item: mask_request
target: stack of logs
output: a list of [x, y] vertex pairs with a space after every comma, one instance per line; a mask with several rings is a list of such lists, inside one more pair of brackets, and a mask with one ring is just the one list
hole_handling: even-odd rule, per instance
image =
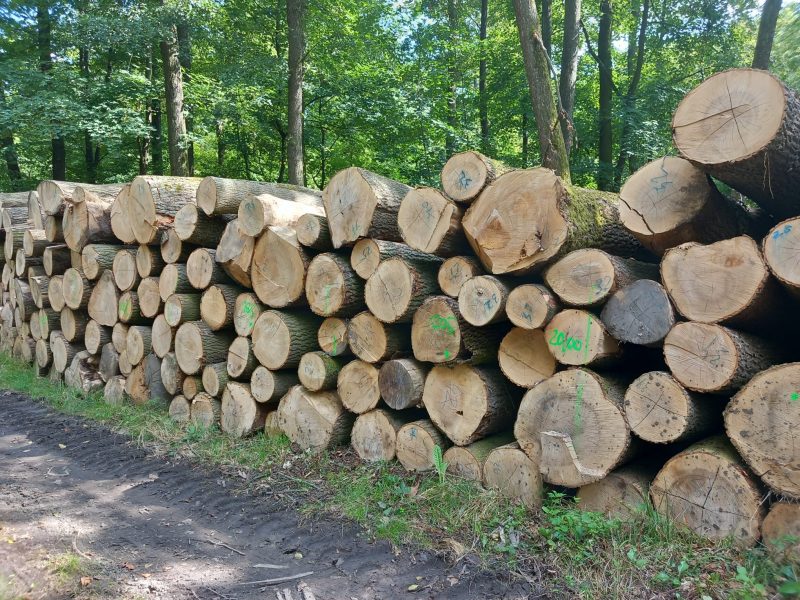
[[[778, 324], [791, 336], [800, 280], [800, 169], [793, 169], [800, 144], [800, 98], [767, 72], [735, 69], [712, 77], [688, 95], [674, 113], [674, 140], [683, 157], [661, 157], [633, 174], [619, 194], [573, 187], [545, 168], [512, 170], [474, 151], [453, 155], [441, 171], [441, 188], [413, 188], [355, 166], [338, 172], [322, 193], [296, 186], [215, 178], [136, 177], [129, 185], [86, 185], [45, 180], [34, 193], [2, 195], [4, 248], [1, 348], [38, 365], [39, 372], [87, 392], [103, 387], [107, 403], [162, 401], [176, 421], [218, 426], [232, 436], [282, 432], [303, 449], [318, 451], [349, 443], [364, 461], [398, 460], [410, 472], [433, 470], [435, 446], [443, 449], [449, 472], [497, 488], [533, 508], [540, 503], [544, 484], [576, 489], [582, 507], [622, 517], [644, 502], [711, 538], [732, 536], [745, 544], [797, 532], [800, 492], [800, 449], [792, 440], [800, 418], [800, 367], [795, 346], [774, 336]], [[747, 196], [752, 203], [722, 195], [709, 174]], [[729, 103], [761, 106], [736, 114]]]

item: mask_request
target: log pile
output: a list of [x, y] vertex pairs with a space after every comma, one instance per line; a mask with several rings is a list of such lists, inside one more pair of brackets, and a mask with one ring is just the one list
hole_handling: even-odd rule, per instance
[[[657, 159], [633, 174], [618, 194], [572, 187], [546, 168], [513, 170], [474, 151], [452, 156], [442, 170], [442, 189], [414, 188], [355, 166], [336, 174], [322, 193], [294, 186], [216, 178], [138, 177], [123, 187], [43, 181], [35, 193], [2, 196], [4, 257], [1, 349], [37, 365], [38, 371], [87, 392], [103, 387], [106, 402], [159, 402], [177, 422], [219, 427], [232, 436], [282, 432], [304, 450], [320, 451], [349, 443], [364, 461], [396, 460], [412, 473], [435, 469], [434, 448], [440, 447], [449, 472], [498, 489], [532, 508], [540, 505], [544, 484], [574, 489], [586, 509], [624, 517], [645, 502], [705, 536], [757, 542], [773, 494], [777, 499], [763, 532], [796, 531], [789, 518], [800, 495], [800, 452], [792, 441], [800, 413], [800, 352], [771, 333], [778, 321], [790, 332], [800, 286], [800, 173], [793, 166], [800, 144], [800, 98], [765, 71], [737, 70], [715, 75], [687, 96], [674, 114], [674, 138], [682, 156]], [[759, 95], [761, 108], [741, 113], [725, 109], [733, 95], [744, 104], [747, 94]], [[747, 195], [757, 206], [721, 194], [710, 175]], [[754, 121], [734, 136], [738, 118]]]

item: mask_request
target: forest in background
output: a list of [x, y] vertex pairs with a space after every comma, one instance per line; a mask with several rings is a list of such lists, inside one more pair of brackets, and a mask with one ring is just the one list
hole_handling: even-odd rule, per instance
[[[186, 174], [301, 183], [321, 189], [337, 170], [354, 164], [412, 184], [436, 184], [446, 157], [460, 150], [477, 149], [516, 168], [542, 163], [515, 11], [525, 0], [198, 0], [51, 0], [32, 3], [9, 0], [0, 12], [0, 191], [31, 190], [39, 180], [51, 178], [88, 182], [127, 182], [137, 174]], [[763, 6], [754, 0], [568, 0], [536, 2], [542, 43], [550, 57], [551, 89], [563, 91], [564, 49], [572, 40], [577, 54], [569, 163], [574, 184], [616, 190], [630, 173], [658, 155], [672, 152], [670, 114], [687, 91], [716, 71], [752, 64]], [[775, 30], [770, 67], [792, 88], [800, 88], [800, 3], [783, 3]], [[169, 108], [175, 105], [176, 84], [183, 96], [184, 129], [170, 130]], [[300, 125], [302, 145], [292, 137]]]

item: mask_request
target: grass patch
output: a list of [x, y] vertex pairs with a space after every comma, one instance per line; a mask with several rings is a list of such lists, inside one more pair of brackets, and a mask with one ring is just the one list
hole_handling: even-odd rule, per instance
[[305, 515], [345, 515], [361, 525], [371, 535], [399, 545], [408, 544], [440, 550], [457, 559], [467, 553], [476, 553], [487, 567], [516, 574], [531, 581], [542, 593], [569, 598], [625, 598], [644, 597], [752, 599], [800, 596], [800, 565], [791, 553], [774, 553], [763, 548], [741, 549], [730, 543], [712, 544], [658, 516], [652, 509], [643, 509], [625, 522], [578, 510], [571, 496], [550, 491], [541, 510], [535, 513], [475, 484], [439, 474], [411, 475], [395, 464], [364, 465], [347, 449], [319, 455], [293, 452], [287, 438], [258, 435], [243, 440], [231, 438], [218, 430], [176, 425], [169, 419], [162, 404], [107, 406], [98, 395], [84, 397], [61, 385], [36, 377], [31, 367], [0, 354], [0, 387], [42, 398], [59, 411], [99, 421], [127, 435], [153, 453], [184, 457], [238, 474], [255, 487], [268, 487], [273, 496], [299, 502]]

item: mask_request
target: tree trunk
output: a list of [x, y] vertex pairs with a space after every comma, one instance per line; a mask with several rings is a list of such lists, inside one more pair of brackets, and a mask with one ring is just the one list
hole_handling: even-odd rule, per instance
[[396, 456], [401, 465], [409, 472], [421, 472], [434, 470], [435, 466], [433, 455], [434, 447], [438, 446], [443, 452], [453, 444], [434, 425], [429, 419], [420, 419], [403, 425], [396, 433]]
[[739, 543], [745, 545], [754, 545], [758, 540], [760, 526], [766, 512], [763, 502], [763, 493], [758, 481], [748, 472], [740, 458], [724, 436], [718, 436], [698, 443], [678, 454], [668, 461], [654, 479], [650, 491], [654, 507], [659, 513], [688, 527], [701, 536], [719, 541], [729, 536]]
[[552, 170], [566, 181], [570, 181], [569, 161], [565, 141], [559, 122], [558, 110], [553, 98], [553, 92], [550, 82], [549, 60], [541, 38], [541, 30], [534, 0], [514, 0], [514, 9], [522, 50], [524, 65], [530, 93], [531, 104], [536, 118], [542, 166]]
[[487, 457], [483, 467], [483, 480], [486, 487], [499, 490], [502, 496], [521, 501], [524, 506], [530, 509], [537, 509], [541, 507], [543, 492], [542, 478], [536, 461], [532, 459], [522, 451], [516, 442], [495, 448]]
[[69, 342], [83, 342], [87, 324], [89, 320], [85, 313], [75, 311], [66, 307], [61, 310], [60, 317], [61, 329], [64, 336]]
[[119, 356], [111, 343], [108, 343], [103, 346], [101, 353], [98, 371], [102, 379], [107, 383], [113, 378], [119, 375]]
[[187, 130], [184, 112], [184, 94], [176, 27], [173, 23], [169, 28], [166, 39], [160, 42], [160, 46], [165, 88], [168, 130], [168, 147], [170, 163], [170, 174], [174, 176], [181, 176], [186, 177], [190, 175], [188, 151], [186, 146]]
[[150, 320], [142, 314], [139, 302], [138, 294], [134, 292], [125, 292], [120, 295], [118, 310], [118, 316], [120, 321], [128, 325], [135, 325], [148, 323]]
[[505, 306], [507, 315], [511, 323], [517, 327], [531, 330], [544, 328], [556, 314], [561, 310], [561, 306], [556, 296], [546, 286], [539, 284], [523, 284], [516, 287], [509, 293]]
[[230, 378], [238, 379], [240, 378], [249, 379], [255, 369], [258, 365], [258, 361], [252, 351], [252, 344], [250, 338], [240, 336], [233, 341], [229, 349], [227, 361], [227, 370]]
[[137, 250], [136, 255], [136, 265], [138, 274], [143, 279], [149, 277], [154, 276], [159, 274], [166, 264], [158, 251], [153, 247], [145, 245], [140, 245]]
[[268, 195], [278, 199], [287, 200], [312, 206], [319, 205], [320, 192], [296, 185], [292, 185], [219, 178], [220, 177], [204, 177], [199, 186], [196, 194], [197, 205], [206, 215], [219, 214], [237, 214], [241, 202], [251, 195]]
[[169, 416], [172, 421], [181, 425], [189, 423], [191, 419], [191, 402], [182, 395], [179, 395], [174, 397], [170, 403], [168, 411]]
[[473, 277], [483, 274], [483, 270], [478, 260], [470, 256], [457, 256], [446, 259], [440, 266], [437, 276], [437, 281], [442, 292], [450, 297], [457, 298], [464, 283]]
[[317, 333], [321, 320], [317, 317], [308, 313], [268, 310], [261, 314], [256, 323], [252, 333], [253, 351], [261, 364], [271, 370], [297, 367], [302, 356], [306, 353], [317, 350]]
[[530, 330], [515, 327], [504, 337], [500, 344], [497, 357], [500, 369], [509, 380], [516, 385], [525, 388], [531, 388], [554, 374], [557, 364], [548, 348], [547, 340], [542, 330]]
[[488, 52], [486, 45], [488, 22], [488, 0], [481, 0], [480, 7], [480, 19], [479, 30], [480, 50], [479, 73], [479, 114], [481, 137], [481, 150], [485, 153], [490, 152], [490, 139], [488, 109], [487, 78], [487, 63], [486, 56]]
[[120, 355], [126, 353], [127, 339], [127, 332], [129, 328], [128, 326], [122, 323], [116, 323], [112, 328], [112, 343], [115, 349]]
[[792, 218], [781, 222], [774, 226], [763, 239], [762, 246], [763, 255], [768, 267], [777, 280], [795, 297], [800, 297], [800, 246], [796, 240], [800, 240], [800, 218]]
[[107, 270], [112, 273], [115, 258], [120, 251], [127, 250], [122, 246], [107, 244], [88, 244], [81, 250], [81, 264], [84, 274], [89, 280], [94, 281], [98, 280], [103, 273]]
[[202, 384], [201, 378], [196, 376], [186, 376], [183, 381], [181, 391], [185, 397], [191, 400], [204, 391]]
[[[181, 15], [176, 26], [178, 49], [178, 55], [183, 81], [188, 85], [191, 79], [192, 59], [190, 24], [185, 15]], [[190, 105], [185, 107], [185, 118], [187, 137], [186, 145], [188, 176], [194, 176], [194, 146], [191, 137], [193, 130], [193, 120], [192, 115], [193, 109]]]
[[488, 275], [478, 275], [464, 283], [459, 292], [458, 301], [459, 312], [468, 323], [478, 327], [507, 320], [507, 315], [505, 309], [507, 298], [515, 282]]
[[561, 120], [561, 126], [566, 148], [569, 154], [573, 146], [574, 138], [573, 114], [575, 101], [575, 89], [577, 78], [577, 70], [579, 58], [579, 51], [581, 47], [579, 24], [581, 20], [582, 0], [565, 0], [564, 9], [564, 25], [559, 84], [559, 92], [564, 114]]
[[239, 221], [237, 217], [228, 223], [217, 245], [215, 259], [232, 279], [241, 285], [252, 288], [251, 266], [255, 243], [254, 238], [244, 234], [239, 226]]
[[612, 8], [610, 0], [600, 0], [600, 16], [598, 42], [599, 97], [598, 155], [599, 161], [598, 165], [597, 184], [599, 190], [611, 190], [613, 183], [613, 127], [612, 118], [614, 81], [613, 83], [612, 47]]
[[114, 276], [114, 280], [118, 288], [122, 292], [132, 291], [138, 284], [140, 280], [136, 263], [136, 250], [132, 248], [125, 248], [118, 251], [114, 257], [112, 265], [112, 271]]
[[47, 275], [51, 277], [57, 275], [62, 275], [69, 268], [71, 268], [71, 251], [64, 245], [50, 245], [45, 249], [42, 257], [43, 261], [43, 267]]
[[179, 239], [183, 242], [209, 247], [214, 247], [220, 238], [226, 227], [227, 221], [202, 214], [195, 204], [186, 204], [175, 213], [173, 228]]
[[427, 364], [411, 359], [394, 359], [386, 362], [382, 365], [379, 372], [378, 381], [380, 395], [390, 408], [398, 410], [422, 406], [422, 399], [425, 381], [430, 368]]
[[303, 141], [303, 89], [305, 44], [304, 25], [305, 0], [287, 0], [288, 66], [289, 77], [288, 84], [288, 150], [289, 184], [301, 185], [305, 184]]
[[413, 249], [439, 256], [453, 256], [469, 249], [461, 227], [462, 209], [440, 191], [433, 188], [422, 187], [411, 190], [402, 201], [397, 217], [399, 229], [404, 242]]
[[655, 281], [643, 279], [634, 282], [619, 290], [608, 300], [600, 315], [601, 320], [613, 337], [622, 342], [653, 347], [661, 346], [664, 339], [675, 323], [675, 314], [668, 296], [663, 287]]
[[105, 403], [110, 405], [117, 406], [123, 405], [126, 398], [125, 388], [126, 386], [126, 378], [122, 376], [113, 376], [106, 384], [103, 395]]
[[357, 414], [363, 414], [376, 408], [381, 400], [378, 380], [379, 370], [375, 365], [359, 360], [354, 360], [346, 364], [340, 371], [337, 380], [337, 389], [339, 398], [346, 409]]
[[313, 313], [324, 317], [335, 316], [346, 317], [354, 315], [364, 309], [364, 281], [356, 274], [347, 258], [333, 253], [323, 253], [314, 257], [308, 265], [305, 282], [305, 296]]
[[769, 70], [770, 66], [770, 57], [774, 39], [777, 21], [781, 10], [782, 0], [766, 0], [763, 5], [752, 66], [755, 69]]
[[298, 375], [300, 383], [307, 389], [314, 392], [328, 390], [335, 390], [337, 386], [337, 378], [343, 363], [338, 359], [331, 357], [325, 353], [320, 351], [315, 351], [304, 354], [298, 367]]
[[625, 382], [609, 376], [601, 376], [585, 369], [571, 369], [558, 373], [529, 390], [523, 398], [514, 427], [514, 434], [523, 450], [535, 461], [539, 461], [544, 480], [554, 485], [577, 487], [600, 480], [628, 457], [631, 441], [631, 435], [622, 411]]
[[152, 349], [152, 328], [148, 326], [133, 326], [128, 329], [127, 335], [126, 348], [128, 359], [134, 366], [140, 364], [144, 359], [146, 355], [151, 353]]
[[159, 292], [162, 300], [166, 302], [174, 294], [186, 294], [199, 295], [196, 290], [191, 284], [187, 272], [187, 265], [178, 263], [166, 265], [162, 271], [159, 280]]
[[131, 184], [126, 184], [115, 199], [111, 207], [111, 224], [112, 230], [116, 238], [121, 242], [125, 244], [131, 244], [137, 241], [136, 239], [128, 210], [128, 206], [130, 202], [130, 194]]
[[278, 410], [278, 422], [281, 429], [293, 443], [297, 444], [304, 450], [318, 452], [348, 443], [355, 417], [346, 411], [335, 392], [309, 392], [301, 386], [294, 386], [281, 400]]
[[152, 277], [142, 279], [137, 289], [137, 294], [142, 315], [147, 318], [152, 319], [156, 317], [161, 311], [162, 307], [162, 302], [160, 297], [158, 288], [159, 282], [158, 278]]
[[459, 62], [460, 58], [458, 55], [457, 48], [460, 42], [459, 37], [459, 18], [457, 0], [446, 0], [448, 31], [448, 43], [444, 52], [447, 63], [448, 76], [447, 105], [447, 128], [445, 138], [445, 154], [450, 157], [456, 150], [456, 134], [459, 130], [458, 115], [458, 87], [460, 83]]
[[86, 307], [92, 292], [92, 285], [79, 269], [71, 268], [65, 272], [63, 280], [63, 293], [65, 302], [68, 307], [74, 310], [82, 309]]
[[299, 382], [297, 370], [288, 370], [272, 371], [262, 366], [258, 366], [254, 371], [251, 378], [251, 391], [256, 401], [266, 404], [276, 402], [282, 398], [292, 387], [297, 386]]
[[259, 301], [254, 293], [249, 292], [239, 293], [236, 299], [234, 307], [234, 311], [233, 322], [236, 333], [240, 336], [250, 336], [253, 330], [255, 323], [260, 315], [265, 310], [265, 306]]

